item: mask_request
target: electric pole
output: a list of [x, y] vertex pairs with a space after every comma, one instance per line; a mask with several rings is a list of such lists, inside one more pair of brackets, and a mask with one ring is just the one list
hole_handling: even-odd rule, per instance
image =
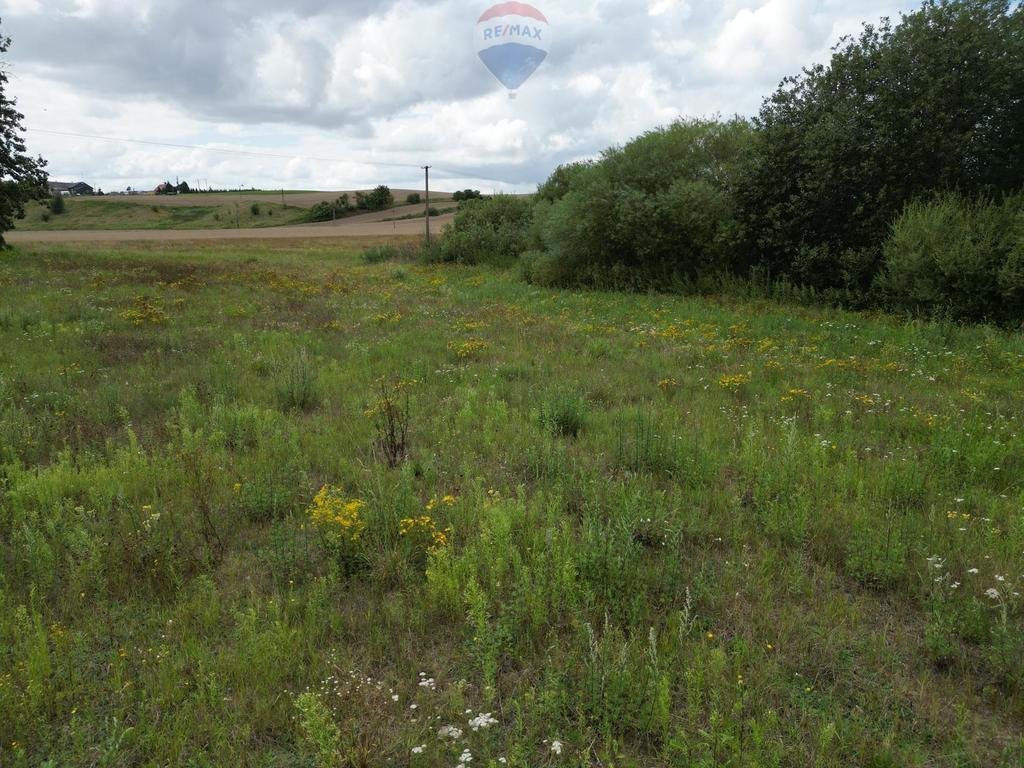
[[430, 209], [429, 186], [429, 171], [431, 166], [424, 166], [425, 174], [425, 216], [426, 238], [426, 244], [429, 245], [431, 241], [430, 224]]

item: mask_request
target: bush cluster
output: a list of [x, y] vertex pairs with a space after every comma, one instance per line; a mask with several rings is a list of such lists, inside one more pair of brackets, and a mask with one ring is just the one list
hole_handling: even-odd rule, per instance
[[631, 289], [705, 289], [747, 283], [860, 307], [875, 306], [965, 320], [1022, 321], [1021, 192], [1024, 180], [1024, 6], [1004, 0], [927, 0], [919, 10], [842, 40], [829, 62], [787, 79], [765, 101], [755, 120], [682, 120], [605, 151], [598, 160], [560, 166], [539, 189], [531, 204], [503, 199], [464, 210], [437, 250], [446, 261], [510, 264], [519, 256], [521, 274], [529, 281], [543, 284]]

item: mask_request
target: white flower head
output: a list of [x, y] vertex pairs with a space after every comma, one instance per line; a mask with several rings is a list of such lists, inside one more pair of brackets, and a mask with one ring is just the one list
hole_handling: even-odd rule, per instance
[[453, 725], [443, 725], [438, 731], [438, 737], [443, 739], [444, 738], [456, 740], [462, 737], [463, 733], [461, 729]]
[[493, 725], [498, 723], [498, 720], [492, 716], [492, 713], [482, 713], [469, 720], [468, 724], [474, 732], [482, 729], [486, 729]]
[[563, 750], [563, 743], [559, 740], [555, 739], [551, 744], [550, 748], [551, 752], [557, 755], [561, 755]]
[[998, 590], [994, 588], [989, 588], [985, 593], [990, 599], [997, 600], [1000, 598], [1000, 594]]

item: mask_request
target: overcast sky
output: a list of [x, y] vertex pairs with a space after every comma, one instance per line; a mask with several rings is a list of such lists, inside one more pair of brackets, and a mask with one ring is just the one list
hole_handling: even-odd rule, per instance
[[[0, 30], [14, 40], [4, 62], [11, 75], [10, 89], [26, 117], [30, 149], [47, 157], [54, 180], [85, 180], [108, 191], [152, 187], [166, 176], [226, 187], [345, 189], [388, 183], [396, 187], [419, 186], [422, 174], [413, 167], [432, 163], [437, 187], [530, 191], [560, 163], [585, 157], [680, 116], [752, 115], [781, 78], [826, 57], [839, 36], [912, 6], [893, 0], [536, 0], [551, 24], [550, 56], [512, 101], [477, 57], [473, 34], [476, 20], [493, 3], [458, 0], [291, 0], [0, 0]], [[257, 157], [43, 134], [34, 129], [231, 149], [284, 157]]]

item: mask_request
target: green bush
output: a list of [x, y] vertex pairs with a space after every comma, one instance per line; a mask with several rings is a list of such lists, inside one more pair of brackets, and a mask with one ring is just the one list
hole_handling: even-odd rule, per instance
[[253, 216], [260, 216], [261, 212], [260, 204], [253, 202], [250, 207], [250, 211]]
[[647, 133], [624, 147], [607, 150], [599, 162], [561, 168], [539, 189], [536, 226], [545, 249], [553, 255], [557, 270], [544, 263], [547, 275], [555, 274], [561, 283], [626, 288], [666, 285], [678, 279], [688, 280], [729, 268], [737, 233], [731, 195], [736, 164], [751, 136], [750, 125], [739, 119], [728, 122], [682, 121]]
[[[827, 66], [813, 66], [783, 81], [778, 90], [765, 100], [759, 116], [756, 146], [738, 189], [738, 204], [747, 235], [747, 253], [774, 276], [785, 276], [817, 288], [848, 288], [867, 292], [880, 265], [881, 243], [907, 203], [933, 191], [955, 189], [969, 195], [1015, 191], [1024, 177], [1024, 108], [1018, 96], [1024, 89], [1024, 6], [1004, 0], [932, 0], [894, 22], [865, 25], [860, 35], [843, 39]], [[840, 263], [853, 252], [859, 254], [857, 268]]]
[[380, 185], [368, 193], [356, 192], [356, 208], [373, 212], [383, 210], [391, 207], [394, 203], [394, 198], [390, 188], [384, 185]]
[[509, 266], [530, 244], [533, 207], [530, 199], [514, 196], [500, 195], [486, 200], [473, 200], [463, 204], [439, 244], [438, 260], [468, 264], [488, 263], [499, 266]]
[[1024, 305], [1024, 196], [1011, 197], [1000, 203], [984, 200], [969, 200], [955, 194], [946, 194], [931, 201], [910, 203], [897, 221], [884, 247], [884, 266], [876, 284], [883, 301], [892, 308], [941, 316], [960, 321], [1021, 321]]
[[63, 196], [59, 194], [54, 194], [51, 199], [49, 206], [50, 212], [54, 215], [59, 215], [66, 212], [66, 204]]
[[406, 200], [407, 204], [413, 205], [422, 203], [422, 196], [418, 193], [412, 193], [407, 196]]

